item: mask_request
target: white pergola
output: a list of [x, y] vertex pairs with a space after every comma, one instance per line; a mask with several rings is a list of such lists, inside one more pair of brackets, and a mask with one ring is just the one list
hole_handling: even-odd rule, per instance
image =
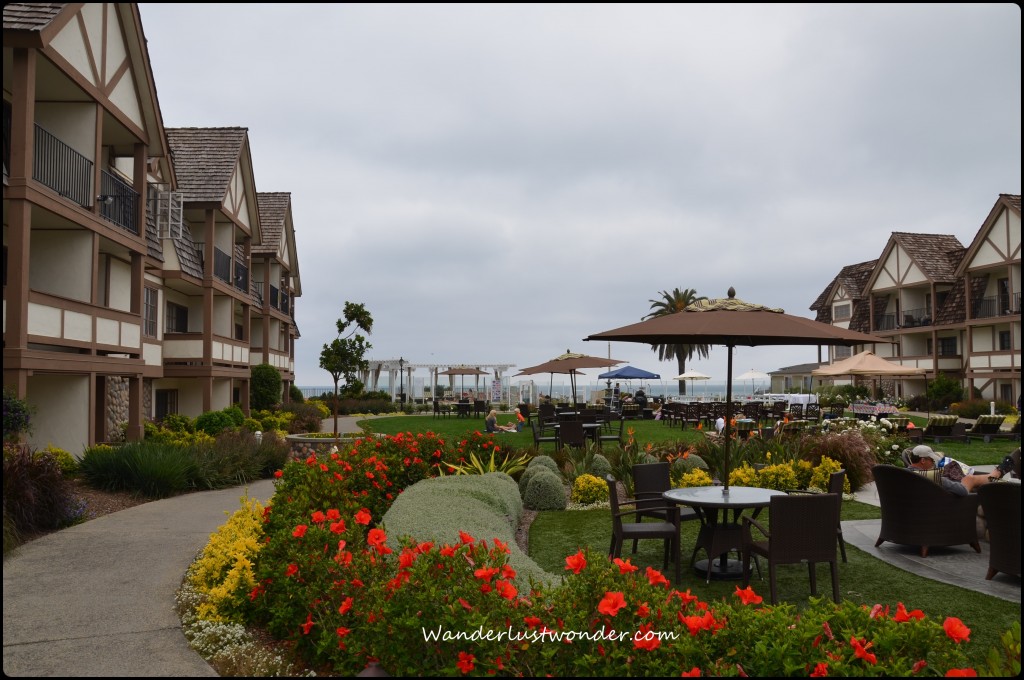
[[[502, 376], [517, 365], [511, 362], [474, 364], [468, 363], [420, 363], [399, 358], [381, 360], [373, 359], [368, 360], [368, 370], [360, 372], [358, 376], [369, 392], [377, 389], [381, 374], [387, 374], [392, 401], [398, 399], [399, 387], [403, 382], [409, 389], [413, 384], [413, 373], [419, 369], [426, 369], [429, 373], [429, 386], [428, 393], [433, 397], [440, 373], [451, 368], [470, 366], [488, 372], [494, 379], [501, 380], [503, 391], [508, 387]], [[479, 382], [481, 378], [488, 380], [488, 376], [473, 375], [475, 391], [479, 391]], [[490, 386], [485, 383], [485, 389]]]

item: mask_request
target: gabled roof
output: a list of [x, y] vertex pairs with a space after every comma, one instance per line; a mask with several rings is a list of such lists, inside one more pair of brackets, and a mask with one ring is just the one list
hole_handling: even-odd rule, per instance
[[[817, 311], [816, 320], [825, 323], [832, 323], [832, 315], [831, 300], [835, 292], [837, 285], [841, 285], [853, 301], [851, 328], [867, 332], [868, 309], [866, 294], [866, 285], [871, 276], [878, 261], [877, 259], [843, 267], [840, 272], [821, 293], [809, 309]], [[855, 328], [853, 322], [863, 316], [864, 323], [862, 328]]]
[[3, 30], [31, 31], [38, 32], [48, 27], [51, 23], [69, 3], [6, 3], [3, 8]]
[[223, 202], [226, 198], [230, 181], [239, 162], [248, 132], [247, 128], [234, 127], [230, 128], [168, 128], [166, 132], [171, 152], [179, 190], [183, 193], [185, 202]]
[[962, 259], [957, 269], [957, 276], [963, 276], [985, 238], [994, 221], [1004, 209], [1011, 211], [1019, 218], [1021, 214], [1021, 196], [1012, 194], [1000, 194], [989, 214], [980, 226]]
[[262, 253], [275, 254], [281, 246], [281, 242], [289, 212], [291, 201], [291, 194], [287, 192], [257, 192], [260, 221], [262, 232], [262, 243], [252, 249], [254, 253]]
[[814, 362], [784, 367], [768, 373], [771, 375], [788, 375], [808, 374], [813, 370], [817, 369], [825, 364]]
[[900, 245], [911, 257], [928, 279], [934, 283], [940, 282], [951, 283], [957, 280], [956, 270], [966, 251], [964, 247], [955, 236], [949, 235], [893, 232], [891, 240]]

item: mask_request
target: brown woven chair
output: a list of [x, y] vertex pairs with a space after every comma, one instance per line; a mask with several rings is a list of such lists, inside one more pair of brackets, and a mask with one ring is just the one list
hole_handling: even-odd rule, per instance
[[[845, 542], [842, 531], [841, 520], [841, 507], [846, 473], [845, 469], [830, 473], [827, 493], [835, 495], [837, 505], [840, 510], [840, 519], [837, 523], [837, 538], [840, 549], [841, 556], [844, 563], [848, 562], [845, 547]], [[812, 493], [805, 490], [785, 490], [790, 494], [803, 494]]]
[[667, 513], [668, 521], [646, 522], [623, 522], [623, 516], [635, 514], [635, 509], [621, 509], [632, 508], [637, 504], [633, 498], [620, 503], [618, 499], [617, 483], [614, 477], [607, 475], [606, 480], [609, 490], [609, 496], [612, 519], [612, 533], [609, 557], [620, 557], [624, 543], [628, 540], [660, 539], [664, 541], [664, 562], [663, 569], [667, 570], [670, 558], [675, 562], [675, 583], [679, 585], [681, 576], [680, 559], [680, 524], [678, 507], [667, 502], [658, 508], [649, 506], [644, 510], [648, 512], [658, 509], [664, 509]]
[[1021, 577], [1021, 485], [1014, 483], [991, 483], [979, 487], [977, 494], [984, 512], [989, 534], [990, 546], [989, 563], [986, 580], [991, 580], [997, 572], [1001, 572]]
[[980, 553], [976, 519], [979, 503], [978, 494], [959, 496], [945, 490], [939, 485], [914, 471], [889, 465], [875, 465], [872, 470], [881, 509], [881, 525], [876, 547], [887, 541], [900, 544], [920, 546], [920, 555], [926, 558], [930, 547], [968, 544]]
[[[670, 463], [666, 462], [634, 464], [632, 468], [634, 495], [636, 502], [635, 522], [640, 522], [646, 517], [657, 519], [661, 521], [670, 521], [669, 513], [666, 509], [666, 502], [662, 494], [671, 488], [670, 471]], [[701, 519], [693, 508], [677, 508], [680, 522]], [[633, 553], [637, 553], [638, 539], [634, 538], [633, 545]]]
[[[758, 555], [764, 557], [768, 563], [771, 604], [777, 604], [776, 569], [777, 565], [807, 562], [812, 596], [817, 594], [816, 563], [829, 562], [834, 602], [838, 603], [840, 598], [836, 541], [836, 529], [839, 519], [839, 507], [833, 494], [795, 494], [772, 496], [769, 508], [770, 532], [760, 523], [748, 516], [742, 517], [743, 586], [749, 585], [751, 558]], [[755, 540], [751, 527], [756, 527], [766, 540]]]

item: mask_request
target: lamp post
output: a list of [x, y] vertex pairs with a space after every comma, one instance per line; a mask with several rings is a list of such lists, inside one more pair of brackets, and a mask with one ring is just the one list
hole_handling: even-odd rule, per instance
[[404, 386], [404, 359], [400, 357], [399, 361], [400, 369], [400, 391], [399, 395], [400, 403], [404, 406], [405, 399]]

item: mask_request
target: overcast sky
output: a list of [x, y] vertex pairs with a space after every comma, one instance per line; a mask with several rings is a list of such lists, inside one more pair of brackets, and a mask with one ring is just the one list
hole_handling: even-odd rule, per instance
[[[404, 358], [407, 362], [536, 365], [568, 350], [607, 357], [609, 346], [582, 338], [641, 320], [661, 291], [690, 288], [707, 297], [723, 297], [732, 285], [740, 298], [813, 318], [809, 306], [843, 266], [878, 258], [892, 231], [953, 234], [967, 247], [1000, 194], [1021, 192], [1021, 16], [1013, 4], [817, 5], [564, 5], [140, 4], [165, 126], [248, 127], [258, 192], [291, 191], [303, 295], [297, 302], [296, 384], [330, 385], [317, 360], [348, 300], [365, 304], [375, 320], [368, 359]], [[818, 359], [815, 347], [736, 348], [733, 373], [773, 370]], [[611, 343], [611, 356], [670, 378], [677, 374], [675, 362], [660, 362], [647, 345]], [[715, 346], [710, 357], [686, 365], [725, 382], [726, 349]]]

